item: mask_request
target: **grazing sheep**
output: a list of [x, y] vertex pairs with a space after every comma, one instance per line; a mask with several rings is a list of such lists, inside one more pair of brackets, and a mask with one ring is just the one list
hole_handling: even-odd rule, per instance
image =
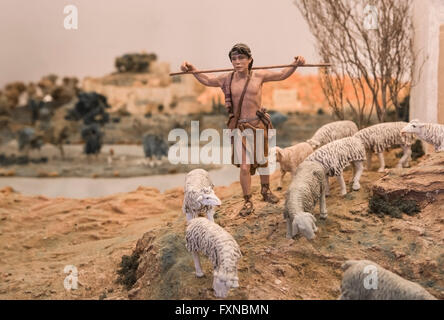
[[286, 195], [286, 199], [284, 211], [284, 218], [287, 222], [287, 238], [292, 238], [299, 232], [309, 240], [313, 239], [317, 230], [315, 223], [316, 220], [311, 213], [319, 199], [321, 218], [325, 219], [327, 216], [325, 197], [325, 177], [324, 168], [318, 162], [304, 161], [299, 166], [294, 175], [291, 183]]
[[354, 136], [362, 141], [365, 147], [367, 155], [367, 169], [370, 170], [372, 153], [373, 152], [378, 154], [380, 165], [378, 172], [384, 172], [385, 164], [383, 153], [384, 150], [395, 145], [400, 145], [403, 151], [403, 155], [397, 165], [398, 168], [403, 167], [407, 167], [411, 152], [411, 146], [414, 142], [415, 139], [413, 134], [409, 134], [401, 135], [401, 130], [408, 124], [405, 122], [388, 122], [374, 125], [363, 129], [358, 132]]
[[360, 189], [360, 179], [363, 169], [363, 165], [362, 163], [365, 159], [365, 149], [360, 139], [353, 137], [347, 137], [329, 143], [321, 147], [308, 156], [306, 160], [319, 162], [324, 168], [326, 175], [326, 195], [330, 194], [329, 193], [328, 176], [336, 176], [340, 185], [341, 191], [341, 195], [346, 195], [347, 192], [343, 176], [343, 169], [351, 163], [353, 163], [355, 173], [354, 174], [352, 189], [356, 191]]
[[202, 253], [210, 259], [213, 265], [213, 288], [215, 292], [215, 296], [225, 298], [230, 288], [238, 288], [237, 263], [242, 255], [239, 246], [232, 236], [224, 229], [215, 223], [205, 218], [196, 218], [189, 221], [186, 231], [186, 248], [192, 254], [195, 266], [197, 278], [204, 276], [200, 263], [198, 252]]
[[184, 198], [182, 209], [183, 213], [185, 214], [188, 221], [199, 216], [199, 213], [206, 213], [209, 220], [214, 221], [213, 215], [215, 206], [221, 205], [221, 201], [215, 194], [213, 188], [214, 186], [210, 179], [208, 172], [202, 169], [194, 169], [188, 173], [185, 179]]
[[435, 152], [440, 152], [444, 151], [444, 125], [440, 124], [430, 123], [422, 123], [415, 119], [411, 121], [400, 131], [402, 135], [409, 133], [415, 134], [421, 139], [433, 145], [435, 149]]
[[293, 146], [283, 149], [279, 147], [275, 147], [276, 153], [276, 161], [280, 163], [280, 169], [281, 175], [279, 183], [277, 190], [282, 190], [282, 185], [283, 179], [286, 173], [289, 172], [294, 173], [297, 168], [301, 162], [305, 160], [305, 158], [313, 152], [313, 149], [308, 143], [304, 142], [303, 143], [299, 143]]
[[374, 262], [366, 260], [348, 260], [341, 266], [344, 271], [341, 287], [341, 295], [339, 299], [344, 300], [436, 300], [436, 298], [429, 293], [421, 286], [413, 282], [407, 280], [383, 268]]
[[306, 141], [312, 146], [313, 150], [314, 149], [318, 148], [330, 142], [343, 138], [352, 136], [358, 132], [358, 128], [354, 122], [347, 120], [343, 121], [337, 121], [329, 123], [324, 125], [316, 131], [312, 138]]

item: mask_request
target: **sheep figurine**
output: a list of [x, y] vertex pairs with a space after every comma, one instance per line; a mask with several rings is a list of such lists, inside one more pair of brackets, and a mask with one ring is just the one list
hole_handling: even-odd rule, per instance
[[202, 169], [194, 169], [188, 173], [185, 179], [184, 198], [182, 210], [188, 220], [198, 217], [200, 213], [206, 213], [209, 220], [214, 221], [213, 215], [215, 206], [221, 205], [221, 201], [215, 194], [213, 188], [214, 186], [210, 179], [208, 172]]
[[351, 163], [353, 163], [354, 169], [353, 185], [352, 188], [355, 192], [360, 189], [360, 185], [359, 181], [363, 171], [363, 162], [366, 158], [365, 149], [360, 139], [353, 137], [346, 137], [329, 143], [321, 147], [308, 156], [306, 160], [319, 162], [323, 167], [326, 174], [326, 182], [325, 187], [326, 191], [326, 195], [329, 195], [328, 177], [336, 176], [340, 185], [341, 195], [346, 195], [347, 191], [343, 176], [343, 169]]
[[310, 240], [314, 238], [317, 228], [315, 224], [316, 220], [312, 212], [319, 199], [321, 218], [325, 219], [327, 216], [325, 197], [325, 175], [323, 166], [317, 162], [307, 161], [303, 161], [299, 166], [294, 175], [291, 183], [286, 195], [286, 200], [284, 210], [284, 218], [287, 222], [287, 238], [293, 238], [296, 234], [300, 233]]
[[341, 287], [341, 291], [340, 300], [437, 300], [434, 296], [429, 293], [422, 287], [416, 283], [407, 280], [383, 268], [374, 262], [367, 260], [348, 260], [341, 266], [344, 271]]
[[365, 147], [367, 155], [367, 169], [370, 170], [372, 153], [373, 152], [378, 154], [380, 165], [378, 172], [384, 172], [385, 164], [383, 153], [384, 150], [395, 145], [401, 145], [404, 154], [397, 164], [397, 168], [406, 167], [408, 166], [408, 162], [411, 154], [411, 146], [414, 142], [415, 138], [413, 134], [407, 134], [401, 135], [401, 130], [408, 124], [405, 122], [388, 122], [374, 125], [363, 129], [359, 131], [354, 136], [362, 141]]
[[301, 162], [305, 160], [305, 158], [313, 152], [313, 148], [307, 142], [302, 142], [290, 147], [283, 149], [279, 147], [275, 147], [276, 157], [276, 161], [280, 163], [280, 172], [281, 174], [277, 190], [281, 190], [284, 176], [288, 172], [294, 173], [297, 168]]
[[237, 264], [242, 255], [239, 246], [233, 237], [223, 228], [217, 224], [203, 217], [199, 217], [189, 221], [186, 231], [186, 247], [193, 257], [197, 277], [202, 277], [204, 274], [201, 267], [198, 253], [200, 252], [207, 256], [211, 261], [213, 265], [213, 288], [215, 292], [215, 296], [225, 298], [231, 288], [238, 288]]
[[435, 152], [440, 152], [444, 151], [444, 125], [440, 124], [430, 123], [422, 123], [415, 119], [408, 124], [401, 130], [401, 134], [404, 135], [410, 133], [415, 134], [421, 139], [433, 145], [435, 149]]
[[312, 138], [306, 141], [312, 146], [313, 150], [314, 149], [318, 148], [330, 142], [343, 138], [352, 136], [358, 132], [358, 128], [354, 122], [347, 120], [343, 121], [337, 121], [329, 123], [324, 125], [316, 131]]

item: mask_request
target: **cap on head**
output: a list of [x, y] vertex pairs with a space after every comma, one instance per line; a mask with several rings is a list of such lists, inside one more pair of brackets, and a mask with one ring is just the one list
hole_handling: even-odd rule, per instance
[[[241, 54], [245, 54], [248, 58], [252, 58], [251, 51], [249, 47], [245, 44], [241, 43], [236, 43], [232, 48], [229, 53], [229, 56], [230, 62], [232, 58], [231, 57], [233, 53]], [[248, 67], [249, 69], [250, 70], [253, 64], [253, 58], [251, 62], [250, 62]]]

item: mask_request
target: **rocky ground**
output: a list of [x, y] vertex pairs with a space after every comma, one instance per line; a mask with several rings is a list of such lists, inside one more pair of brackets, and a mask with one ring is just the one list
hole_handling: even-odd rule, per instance
[[[216, 221], [228, 230], [240, 245], [243, 255], [238, 265], [240, 287], [230, 291], [228, 299], [334, 299], [338, 298], [342, 273], [340, 267], [346, 259], [368, 259], [412, 281], [419, 283], [439, 299], [444, 299], [444, 215], [444, 153], [425, 156], [410, 169], [389, 169], [386, 173], [364, 172], [361, 181], [362, 189], [341, 198], [336, 180], [331, 178], [331, 195], [327, 200], [329, 215], [326, 221], [317, 220], [318, 231], [316, 239], [309, 241], [304, 238], [285, 239], [286, 226], [282, 215], [285, 191], [290, 181], [288, 176], [284, 181], [284, 191], [276, 192], [282, 200], [274, 206], [260, 201], [258, 176], [253, 178], [253, 199], [256, 209], [255, 215], [242, 219], [236, 215], [243, 202], [239, 183], [214, 189], [224, 204], [217, 210]], [[186, 224], [181, 211], [183, 192], [182, 187], [160, 194], [156, 189], [140, 187], [137, 191], [100, 198], [77, 200], [61, 198], [26, 197], [6, 187], [0, 191], [0, 299], [213, 299], [211, 263], [202, 257], [205, 278], [195, 278], [192, 258], [185, 249], [184, 232]], [[403, 215], [401, 219], [368, 213], [368, 202], [373, 191], [405, 196], [418, 201], [421, 212], [413, 216]], [[133, 255], [140, 254], [136, 277], [137, 281], [129, 291], [122, 285], [117, 283], [119, 266], [123, 255]], [[77, 290], [66, 291], [63, 285], [65, 265], [76, 265], [79, 276], [79, 286]], [[387, 167], [392, 168], [398, 161], [393, 150], [386, 157]], [[271, 186], [277, 187], [278, 173], [272, 176]], [[347, 182], [351, 181], [351, 170], [347, 170], [344, 175]], [[373, 170], [378, 166], [374, 158]]]

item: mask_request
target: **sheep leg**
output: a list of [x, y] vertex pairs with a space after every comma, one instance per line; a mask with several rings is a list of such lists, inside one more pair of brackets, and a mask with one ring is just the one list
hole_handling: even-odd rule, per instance
[[321, 185], [320, 208], [320, 218], [322, 219], [326, 219], [327, 217], [326, 200], [325, 187], [323, 183]]
[[204, 276], [204, 274], [202, 270], [200, 262], [198, 253], [196, 252], [192, 252], [192, 254], [195, 266], [196, 272], [196, 276], [199, 278]]
[[282, 190], [283, 179], [286, 173], [287, 172], [281, 169], [280, 172], [281, 170], [281, 174], [279, 182], [277, 189], [278, 191]]
[[401, 159], [399, 161], [397, 165], [397, 168], [406, 167], [408, 167], [408, 164], [412, 151], [410, 146], [402, 146], [403, 151], [403, 155]]
[[371, 169], [372, 152], [371, 150], [367, 150], [367, 170], [370, 171]]
[[342, 172], [339, 176], [337, 176], [338, 183], [340, 184], [340, 189], [342, 197], [343, 196], [347, 194], [347, 192], [345, 183]]
[[330, 195], [329, 184], [328, 180], [328, 176], [326, 176], [325, 179], [325, 195], [328, 196]]
[[380, 169], [379, 167], [378, 172], [384, 172], [385, 168], [385, 164], [383, 152], [380, 152], [379, 154], [378, 152], [378, 156], [380, 164]]
[[292, 227], [292, 219], [288, 217], [287, 219], [286, 217], [287, 225], [287, 236], [285, 236], [289, 239], [292, 239], [293, 235], [292, 230], [293, 232]]
[[363, 162], [361, 161], [354, 161], [353, 163], [355, 174], [353, 180], [353, 184], [352, 188], [354, 191], [358, 191], [360, 188], [360, 178], [362, 174], [363, 170]]

